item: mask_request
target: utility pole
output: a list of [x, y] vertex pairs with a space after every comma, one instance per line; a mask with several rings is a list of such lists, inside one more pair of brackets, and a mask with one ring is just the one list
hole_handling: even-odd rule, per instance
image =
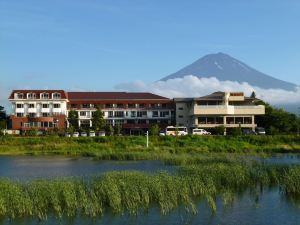
[[146, 131], [146, 146], [148, 149], [149, 145], [149, 131]]

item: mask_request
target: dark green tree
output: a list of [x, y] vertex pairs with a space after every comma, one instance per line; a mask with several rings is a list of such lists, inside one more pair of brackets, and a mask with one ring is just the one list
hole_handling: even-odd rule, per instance
[[114, 133], [114, 129], [112, 125], [110, 125], [106, 126], [106, 130], [105, 128], [106, 134], [108, 136], [112, 136]]
[[68, 116], [68, 121], [70, 125], [70, 127], [73, 127], [73, 129], [78, 129], [79, 125], [78, 124], [78, 112], [74, 110], [70, 110], [72, 111], [69, 111]]
[[96, 110], [97, 111], [93, 112], [92, 121], [92, 126], [95, 131], [101, 131], [99, 130], [103, 129], [105, 122], [103, 116], [103, 112], [101, 110], [98, 106], [96, 106]]
[[122, 128], [120, 124], [116, 124], [114, 127], [114, 135], [119, 136], [121, 135], [121, 130]]
[[250, 96], [250, 98], [254, 98], [255, 99], [256, 98], [256, 94], [253, 90]]
[[0, 106], [0, 129], [5, 129], [7, 124], [7, 117], [6, 112], [3, 106]]
[[300, 122], [299, 118], [294, 114], [286, 111], [282, 109], [275, 108], [268, 104], [262, 101], [260, 101], [255, 104], [261, 104], [265, 105], [265, 115], [259, 116], [256, 117], [256, 122], [260, 127], [264, 127], [266, 131], [267, 134], [286, 134], [297, 133], [297, 132]]
[[155, 124], [151, 126], [150, 129], [150, 135], [153, 136], [158, 136], [160, 131], [160, 127], [156, 124]]
[[224, 135], [225, 130], [225, 126], [223, 125], [219, 125], [221, 126], [218, 126], [213, 129], [212, 130], [213, 134], [218, 135]]

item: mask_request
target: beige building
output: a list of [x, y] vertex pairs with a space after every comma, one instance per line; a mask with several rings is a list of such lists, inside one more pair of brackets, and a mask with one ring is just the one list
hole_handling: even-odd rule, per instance
[[256, 105], [255, 103], [259, 99], [245, 97], [243, 92], [215, 92], [215, 93], [205, 96], [197, 98], [175, 98], [174, 100], [176, 104], [176, 126], [185, 126], [189, 128], [212, 128], [223, 125], [226, 128], [232, 128], [237, 127], [246, 128], [254, 130], [257, 125], [255, 122], [255, 115], [265, 115], [265, 109], [264, 105]]

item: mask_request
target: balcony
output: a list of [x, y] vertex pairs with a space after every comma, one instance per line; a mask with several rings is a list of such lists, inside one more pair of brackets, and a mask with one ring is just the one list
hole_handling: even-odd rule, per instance
[[265, 108], [263, 105], [253, 106], [237, 106], [227, 105], [229, 106], [223, 105], [197, 105], [192, 108], [189, 113], [191, 115], [235, 115], [233, 114], [242, 115], [261, 115], [265, 114]]

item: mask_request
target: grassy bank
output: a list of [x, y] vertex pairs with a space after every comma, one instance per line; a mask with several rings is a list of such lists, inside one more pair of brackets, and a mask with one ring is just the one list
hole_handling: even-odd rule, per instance
[[0, 217], [18, 218], [27, 217], [46, 219], [48, 215], [53, 214], [59, 218], [63, 216], [74, 217], [79, 214], [83, 216], [94, 217], [101, 216], [109, 211], [118, 214], [128, 212], [134, 215], [146, 211], [152, 206], [158, 206], [162, 214], [166, 214], [180, 205], [184, 205], [189, 212], [198, 213], [195, 204], [201, 201], [206, 201], [213, 212], [216, 210], [216, 197], [222, 196], [224, 204], [232, 204], [236, 193], [252, 192], [254, 200], [259, 198], [259, 194], [263, 188], [280, 186], [283, 194], [292, 199], [297, 199], [300, 195], [300, 167], [293, 168], [243, 164], [239, 162], [216, 162], [198, 165], [181, 167], [178, 173], [173, 175], [163, 172], [152, 174], [137, 172], [113, 172], [86, 180], [78, 178], [46, 181], [41, 180], [24, 183], [20, 183], [8, 180], [0, 180]]
[[194, 155], [200, 153], [267, 153], [280, 152], [284, 153], [289, 152], [300, 152], [300, 138], [296, 136], [241, 136], [237, 137], [227, 136], [195, 136], [173, 137], [150, 137], [150, 144], [148, 150], [146, 147], [146, 137], [130, 137], [126, 136], [116, 137], [95, 137], [91, 138], [87, 137], [75, 138], [50, 137], [4, 137], [0, 138], [0, 154], [5, 155], [17, 155], [21, 154], [40, 155], [48, 155], [55, 154], [59, 155], [90, 156], [96, 157], [100, 159], [117, 159], [121, 160], [156, 159], [178, 155]]

